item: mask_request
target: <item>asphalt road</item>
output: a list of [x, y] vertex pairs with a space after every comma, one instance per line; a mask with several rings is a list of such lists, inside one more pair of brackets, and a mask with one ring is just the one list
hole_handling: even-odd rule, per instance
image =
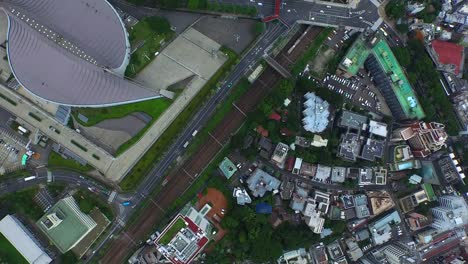
[[[280, 8], [280, 17], [282, 21], [290, 26], [299, 21], [314, 23], [322, 23], [335, 26], [342, 26], [360, 28], [364, 29], [374, 24], [379, 18], [377, 5], [379, 1], [361, 0], [355, 9], [339, 6], [329, 5], [301, 0], [282, 0]], [[265, 17], [274, 14], [274, 0], [214, 0], [211, 2], [217, 2], [241, 5], [256, 6], [260, 17]]]
[[[75, 186], [87, 189], [101, 196], [102, 196], [106, 201], [110, 193], [110, 190], [101, 184], [96, 182], [89, 178], [84, 177], [77, 173], [69, 171], [54, 171], [52, 173], [53, 181]], [[47, 173], [42, 173], [38, 172], [37, 174], [31, 173], [31, 176], [36, 176], [36, 178], [32, 180], [26, 181], [24, 179], [25, 177], [18, 178], [14, 178], [9, 180], [2, 181], [0, 184], [0, 196], [15, 192], [23, 189], [36, 186], [41, 183], [47, 183]]]

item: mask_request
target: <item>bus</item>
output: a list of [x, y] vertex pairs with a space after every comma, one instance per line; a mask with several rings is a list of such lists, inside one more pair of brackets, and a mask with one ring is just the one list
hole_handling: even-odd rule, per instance
[[121, 203], [123, 206], [130, 206], [131, 204], [131, 202], [129, 201], [125, 201]]
[[19, 125], [17, 129], [18, 129], [19, 134], [23, 135], [28, 133], [29, 131], [23, 127]]
[[25, 182], [36, 179], [36, 176], [31, 176], [24, 178], [24, 180]]

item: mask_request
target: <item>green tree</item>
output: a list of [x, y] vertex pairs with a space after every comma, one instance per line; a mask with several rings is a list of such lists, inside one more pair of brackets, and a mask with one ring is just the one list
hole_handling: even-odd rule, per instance
[[390, 0], [387, 4], [385, 8], [385, 12], [389, 18], [396, 19], [401, 18], [406, 15], [405, 14], [406, 10], [405, 9], [405, 1], [401, 0]]
[[199, 0], [189, 0], [187, 6], [189, 9], [194, 10], [199, 8]]

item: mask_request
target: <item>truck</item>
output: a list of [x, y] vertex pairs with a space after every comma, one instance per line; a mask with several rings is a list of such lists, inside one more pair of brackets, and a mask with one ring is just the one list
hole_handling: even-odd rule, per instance
[[36, 179], [36, 176], [28, 176], [30, 177], [25, 177], [24, 180], [25, 182]]
[[189, 142], [190, 141], [186, 141], [183, 146], [183, 148], [186, 148], [188, 146]]
[[192, 137], [194, 137], [198, 132], [198, 130], [196, 130], [192, 133]]

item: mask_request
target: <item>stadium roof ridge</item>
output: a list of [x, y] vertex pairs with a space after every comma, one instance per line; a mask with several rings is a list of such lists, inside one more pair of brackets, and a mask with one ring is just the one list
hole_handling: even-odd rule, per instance
[[108, 106], [162, 97], [158, 90], [151, 90], [124, 79], [123, 75], [129, 62], [130, 52], [130, 45], [124, 25], [115, 9], [105, 0], [85, 0], [81, 1], [67, 0], [5, 0], [0, 3], [0, 8], [8, 15], [7, 52], [9, 64], [16, 79], [23, 87], [33, 94], [47, 101], [60, 104], [74, 106]]

